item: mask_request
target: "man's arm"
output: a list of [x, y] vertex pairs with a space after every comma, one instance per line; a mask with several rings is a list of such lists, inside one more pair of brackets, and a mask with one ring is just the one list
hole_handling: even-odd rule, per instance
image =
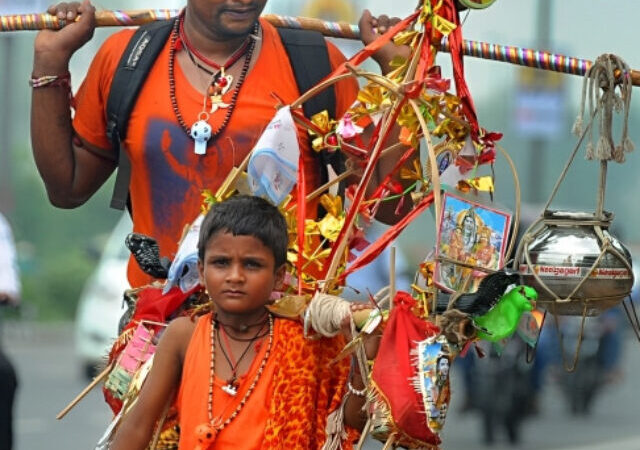
[[181, 317], [171, 322], [160, 339], [154, 358], [152, 368], [145, 381], [134, 405], [126, 414], [117, 430], [110, 448], [114, 450], [142, 450], [148, 448], [157, 422], [161, 417], [163, 409], [176, 396], [181, 380], [183, 363], [187, 348], [195, 327], [194, 321], [187, 317]]
[[[358, 430], [362, 431], [366, 423], [368, 416], [367, 412], [363, 410], [366, 399], [366, 385], [357, 362], [354, 355], [352, 358], [352, 369], [347, 383], [348, 397], [345, 403], [344, 416], [344, 424]], [[380, 345], [380, 341], [382, 336], [381, 331], [377, 330], [370, 334], [365, 333], [363, 336], [364, 347], [367, 360], [371, 361], [375, 359]], [[351, 315], [369, 312], [372, 307], [365, 303], [354, 302], [350, 304]], [[349, 316], [342, 321], [342, 332], [348, 342], [352, 339], [351, 328], [349, 324]]]
[[[389, 28], [398, 23], [400, 19], [386, 16], [373, 17], [369, 10], [364, 10], [359, 23], [359, 27], [363, 44], [367, 45], [385, 33]], [[376, 213], [376, 219], [385, 224], [392, 225], [396, 223], [409, 213], [413, 205], [410, 198], [405, 198], [402, 205], [398, 206], [401, 199], [390, 201], [382, 201]], [[375, 189], [393, 169], [397, 162], [408, 148], [403, 146], [381, 158], [380, 157], [368, 189], [368, 194], [372, 194]], [[389, 65], [393, 59], [400, 56], [406, 58], [410, 57], [410, 50], [408, 46], [399, 46], [390, 41], [372, 56], [379, 66], [383, 75], [389, 73], [393, 68]], [[400, 130], [397, 125], [391, 130], [385, 146], [389, 146], [399, 141]], [[414, 158], [418, 158], [418, 151], [410, 158], [403, 165], [408, 168], [412, 167]], [[406, 189], [409, 185], [410, 181], [399, 179], [396, 173], [393, 178], [397, 181]], [[363, 137], [365, 141], [369, 140], [373, 131], [373, 127], [364, 130]]]
[[[79, 206], [89, 199], [106, 180], [115, 168], [115, 162], [98, 155], [95, 149], [75, 136], [71, 123], [69, 90], [62, 84], [34, 87], [32, 95], [31, 122], [31, 136], [34, 158], [40, 174], [45, 184], [50, 201], [53, 205], [64, 208], [71, 208]], [[58, 31], [43, 30], [37, 35], [34, 45], [34, 63], [32, 77], [36, 79], [47, 76], [63, 76], [68, 73], [69, 62], [74, 52], [92, 38], [95, 27], [95, 8], [86, 0], [81, 4], [76, 2], [67, 4], [63, 3], [49, 8], [48, 12], [72, 23]], [[79, 13], [80, 19], [75, 21]]]

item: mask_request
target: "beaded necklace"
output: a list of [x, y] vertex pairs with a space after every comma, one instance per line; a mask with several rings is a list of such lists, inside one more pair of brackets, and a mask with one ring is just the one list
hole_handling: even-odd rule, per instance
[[[246, 53], [251, 42], [251, 38], [245, 39], [242, 44], [228, 59], [225, 63], [221, 65], [207, 58], [199, 52], [195, 46], [190, 42], [184, 30], [184, 16], [181, 16], [179, 26], [179, 38], [183, 45], [187, 54], [195, 66], [209, 74], [212, 78], [207, 88], [207, 94], [211, 102], [211, 109], [208, 113], [213, 113], [219, 109], [229, 107], [229, 105], [223, 102], [222, 97], [231, 87], [233, 83], [233, 77], [229, 74], [225, 74], [225, 68], [230, 68]], [[195, 60], [197, 58], [208, 66], [215, 68], [215, 72], [202, 65]]]
[[[171, 105], [178, 123], [187, 135], [191, 136], [195, 142], [195, 154], [205, 155], [208, 141], [221, 133], [228, 123], [236, 103], [238, 94], [248, 72], [255, 46], [256, 40], [250, 36], [246, 42], [248, 46], [245, 51], [242, 47], [232, 55], [232, 59], [242, 50], [245, 56], [243, 67], [232, 95], [231, 101], [228, 105], [222, 101], [222, 97], [231, 87], [233, 79], [230, 75], [224, 73], [224, 66], [220, 66], [220, 70], [214, 73], [203, 102], [203, 109], [198, 115], [197, 119], [191, 127], [187, 125], [178, 107], [176, 95], [175, 76], [175, 58], [183, 15], [175, 20], [170, 39], [169, 60], [169, 90]], [[215, 113], [220, 108], [226, 109], [226, 114], [218, 129], [214, 131], [208, 122], [211, 113]], [[253, 33], [257, 35], [260, 25], [256, 22]], [[211, 100], [211, 111], [206, 110], [207, 100]], [[232, 61], [232, 65], [243, 55], [241, 54]], [[190, 49], [184, 44], [188, 54]]]
[[[238, 385], [237, 378], [237, 372], [240, 364], [254, 343], [259, 339], [266, 336], [268, 332], [263, 334], [262, 331], [267, 322], [264, 322], [262, 326], [253, 337], [247, 339], [243, 339], [244, 342], [248, 342], [244, 350], [241, 354], [239, 358], [235, 360], [226, 331], [223, 325], [218, 323], [221, 327], [216, 327], [218, 341], [220, 344], [220, 348], [232, 372], [231, 378], [228, 380], [226, 385], [222, 387], [223, 391], [232, 396], [237, 395]], [[224, 342], [220, 337], [222, 335]], [[225, 346], [227, 346], [227, 350], [225, 350]]]
[[273, 316], [269, 313], [269, 339], [267, 349], [254, 378], [244, 396], [232, 414], [224, 421], [219, 418], [214, 421], [213, 414], [213, 394], [215, 379], [215, 335], [216, 321], [212, 313], [211, 334], [210, 332], [211, 351], [210, 370], [208, 400], [208, 423], [199, 425], [196, 429], [196, 436], [200, 445], [207, 448], [216, 440], [217, 434], [229, 424], [239, 413], [244, 406], [257, 384], [265, 367], [271, 351], [273, 340], [273, 328], [274, 330]]
[[[250, 43], [250, 39], [246, 39], [243, 43], [229, 58], [225, 63], [221, 65], [210, 59], [205, 57], [189, 40], [184, 30], [184, 16], [180, 17], [179, 30], [179, 36], [187, 51], [208, 66], [218, 70], [230, 67], [238, 61], [244, 54], [247, 50]], [[199, 66], [200, 68], [204, 69], [203, 67]]]

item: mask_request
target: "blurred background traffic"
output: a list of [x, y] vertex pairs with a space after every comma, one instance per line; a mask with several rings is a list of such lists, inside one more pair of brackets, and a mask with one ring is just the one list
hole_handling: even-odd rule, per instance
[[[33, 31], [0, 35], [0, 56], [5, 63], [0, 74], [0, 205], [14, 232], [23, 289], [20, 308], [3, 308], [3, 345], [16, 366], [20, 380], [17, 404], [16, 448], [22, 450], [50, 447], [53, 441], [56, 448], [91, 448], [108, 423], [110, 411], [96, 390], [59, 423], [53, 417], [84, 387], [117, 331], [122, 291], [126, 288], [124, 236], [131, 230], [129, 220], [107, 206], [112, 180], [84, 206], [76, 210], [58, 210], [49, 205], [30, 152], [29, 135], [30, 91], [26, 81], [31, 73]], [[551, 320], [545, 325], [534, 364], [526, 364], [526, 350], [511, 345], [502, 357], [464, 358], [453, 368], [453, 401], [443, 436], [444, 449], [514, 446], [524, 449], [639, 449], [640, 433], [636, 425], [639, 410], [634, 378], [640, 367], [640, 345], [632, 334], [623, 311], [618, 308], [588, 323], [577, 373], [567, 374], [562, 368], [562, 349]], [[575, 143], [570, 128], [578, 111], [582, 78], [553, 74], [490, 61], [465, 58], [466, 77], [483, 127], [505, 133], [501, 143], [515, 162], [522, 186], [524, 222], [531, 221], [538, 215]], [[616, 53], [633, 68], [640, 68], [640, 57], [632, 40], [633, 21], [640, 13], [640, 3], [632, 1], [525, 0], [513, 1], [500, 0], [486, 10], [463, 14], [463, 36], [468, 39], [540, 49], [593, 60], [602, 53]], [[625, 164], [610, 166], [606, 209], [615, 213], [615, 233], [633, 252], [640, 249], [640, 212], [637, 201], [639, 155], [632, 153]], [[357, 22], [362, 10], [402, 17], [411, 13], [416, 0], [269, 0], [266, 12]], [[414, 270], [435, 244], [434, 218], [426, 212], [396, 242], [400, 272], [398, 288], [407, 289]], [[578, 158], [554, 204], [559, 209], [593, 210], [597, 183], [597, 165]], [[514, 209], [514, 182], [505, 162], [497, 158], [495, 202]], [[76, 89], [100, 43], [112, 30], [97, 30], [96, 38], [76, 55], [70, 72]], [[105, 9], [180, 8], [183, 1], [104, 0], [95, 4]], [[389, 275], [386, 257], [349, 283], [372, 289]], [[0, 14], [44, 11], [49, 2], [37, 0], [0, 1]], [[564, 350], [570, 360], [575, 348], [574, 323], [568, 319], [559, 324], [565, 336]], [[336, 41], [347, 55], [359, 49], [356, 42]], [[640, 107], [637, 97], [631, 102], [631, 124], [637, 123]], [[438, 55], [444, 76], [451, 76], [447, 53]], [[632, 126], [629, 137], [639, 145], [640, 130]]]

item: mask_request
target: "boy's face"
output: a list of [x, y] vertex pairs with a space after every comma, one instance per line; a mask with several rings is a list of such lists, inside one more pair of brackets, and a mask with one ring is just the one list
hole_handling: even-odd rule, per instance
[[211, 237], [207, 243], [204, 254], [204, 260], [198, 264], [201, 282], [207, 288], [209, 295], [214, 302], [219, 313], [237, 315], [250, 315], [261, 312], [269, 301], [272, 291], [283, 281], [285, 270], [285, 265], [275, 269], [275, 262], [272, 250], [264, 245], [259, 239], [253, 236], [235, 236], [230, 233], [219, 232]]

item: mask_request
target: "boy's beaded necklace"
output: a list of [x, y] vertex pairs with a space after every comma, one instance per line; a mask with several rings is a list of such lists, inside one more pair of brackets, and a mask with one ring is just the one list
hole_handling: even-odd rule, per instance
[[[237, 379], [238, 379], [237, 371], [241, 362], [248, 353], [249, 349], [253, 346], [256, 341], [266, 336], [269, 332], [263, 333], [262, 332], [267, 321], [263, 322], [261, 327], [253, 337], [246, 339], [239, 339], [239, 341], [248, 343], [238, 359], [235, 360], [227, 334], [224, 325], [216, 321], [217, 340], [220, 344], [220, 348], [232, 372], [231, 378], [228, 380], [226, 385], [222, 387], [223, 391], [232, 396], [237, 395], [238, 383]], [[225, 350], [225, 346], [227, 346], [227, 350]], [[221, 334], [224, 341], [221, 338]]]
[[215, 439], [218, 433], [228, 425], [240, 412], [246, 403], [249, 397], [255, 388], [264, 370], [271, 351], [273, 340], [273, 328], [274, 330], [273, 316], [269, 313], [269, 339], [267, 349], [254, 378], [244, 396], [232, 414], [224, 421], [219, 418], [214, 421], [213, 412], [213, 394], [215, 379], [215, 333], [216, 323], [213, 313], [212, 318], [210, 338], [211, 345], [210, 354], [211, 352], [209, 385], [208, 400], [208, 416], [209, 422], [198, 426], [196, 430], [196, 435], [201, 446], [210, 445]]
[[[214, 62], [202, 57], [199, 52], [194, 55], [207, 64], [219, 70], [215, 72], [211, 71], [212, 78], [204, 98], [202, 111], [198, 115], [197, 119], [190, 128], [185, 121], [178, 107], [176, 95], [175, 74], [175, 58], [179, 38], [190, 58], [195, 61], [193, 52], [197, 50], [190, 44], [182, 30], [184, 18], [184, 13], [175, 20], [170, 39], [169, 60], [169, 90], [171, 105], [179, 125], [195, 142], [195, 153], [205, 155], [207, 144], [210, 139], [219, 135], [225, 128], [229, 121], [237, 100], [238, 93], [247, 75], [255, 47], [256, 40], [250, 35], [240, 48], [221, 66]], [[244, 54], [245, 56], [243, 68], [238, 79], [229, 104], [223, 102], [222, 97], [231, 87], [233, 83], [233, 77], [225, 72], [225, 67], [229, 68], [239, 60]], [[225, 117], [217, 130], [213, 131], [208, 122], [210, 114], [214, 113], [219, 109], [226, 109]], [[252, 35], [258, 35], [259, 25], [256, 21]], [[207, 112], [207, 105], [210, 101], [211, 109]], [[196, 63], [197, 67], [206, 70], [202, 65]]]

